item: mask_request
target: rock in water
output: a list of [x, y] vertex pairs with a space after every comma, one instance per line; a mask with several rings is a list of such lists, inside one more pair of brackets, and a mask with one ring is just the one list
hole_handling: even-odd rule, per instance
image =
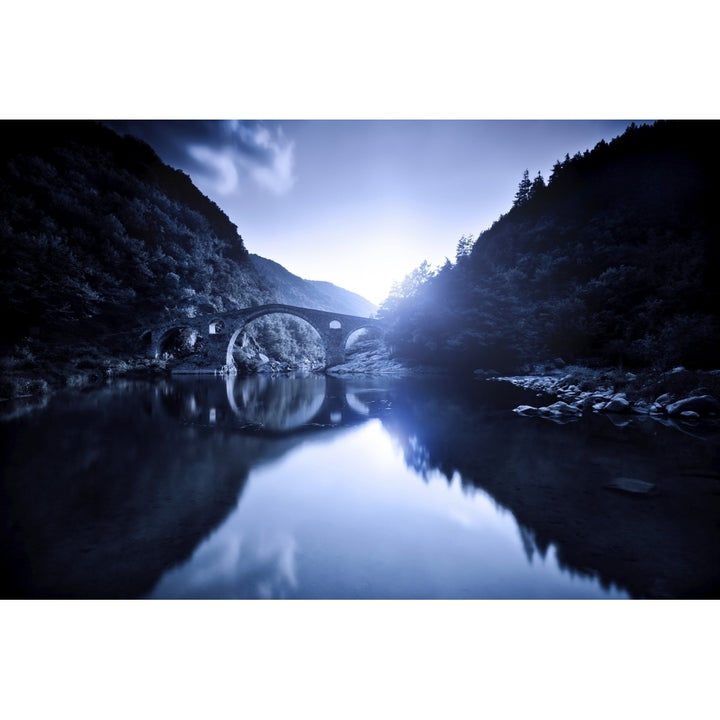
[[532, 406], [526, 405], [521, 405], [512, 410], [517, 414], [528, 417], [535, 416], [539, 415], [540, 412], [538, 408]]
[[568, 404], [563, 401], [559, 401], [549, 406], [539, 408], [539, 412], [544, 415], [550, 415], [558, 417], [569, 416], [576, 416], [582, 414], [582, 410], [574, 406]]
[[667, 405], [667, 413], [671, 416], [678, 415], [686, 411], [691, 411], [700, 414], [717, 414], [720, 410], [720, 402], [710, 395], [701, 395], [699, 396], [692, 396]]
[[613, 397], [604, 407], [604, 412], [627, 413], [630, 409], [630, 405], [626, 398], [623, 395], [619, 394]]
[[696, 420], [700, 418], [700, 416], [697, 412], [689, 410], [680, 412], [681, 419], [690, 420]]
[[605, 484], [605, 488], [635, 495], [645, 495], [654, 493], [656, 489], [655, 484], [634, 478], [622, 477], [617, 477]]

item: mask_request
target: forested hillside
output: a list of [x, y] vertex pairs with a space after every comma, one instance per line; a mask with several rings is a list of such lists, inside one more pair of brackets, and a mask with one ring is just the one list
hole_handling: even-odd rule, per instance
[[671, 122], [630, 127], [621, 137], [556, 163], [549, 180], [525, 172], [511, 208], [473, 242], [462, 237], [455, 260], [436, 271], [424, 263], [397, 286], [380, 311], [393, 324], [392, 339], [398, 355], [415, 361], [455, 366], [512, 370], [560, 356], [566, 361], [662, 370], [680, 364], [695, 368], [720, 367], [720, 217], [718, 213], [720, 151], [717, 139], [720, 122]]
[[141, 329], [166, 318], [216, 312], [274, 302], [350, 312], [350, 307], [372, 311], [372, 306], [348, 291], [304, 281], [267, 260], [250, 256], [237, 229], [221, 209], [198, 190], [187, 175], [164, 164], [147, 144], [92, 122], [7, 122], [0, 123], [0, 288], [6, 320], [0, 333], [0, 353], [3, 375], [14, 371], [41, 372], [81, 358], [87, 367], [103, 356], [132, 357], [134, 350], [128, 343]]
[[284, 303], [307, 307], [332, 310], [341, 313], [366, 317], [373, 316], [378, 309], [375, 305], [361, 296], [326, 281], [305, 280], [293, 274], [278, 263], [251, 253], [250, 260], [257, 273], [262, 279], [267, 290], [278, 297], [282, 297]]

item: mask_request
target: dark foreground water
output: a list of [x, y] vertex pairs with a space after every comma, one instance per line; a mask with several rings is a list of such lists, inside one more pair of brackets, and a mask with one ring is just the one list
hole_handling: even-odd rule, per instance
[[[99, 390], [59, 394], [37, 409], [5, 403], [2, 421], [2, 482], [0, 486], [0, 574], [3, 597], [46, 598], [539, 598], [718, 597], [720, 593], [720, 432], [716, 424], [672, 425], [648, 418], [592, 416], [565, 425], [511, 413], [516, 404], [540, 401], [506, 384], [431, 378], [341, 380], [324, 376], [178, 379], [156, 383], [120, 383]], [[620, 477], [653, 483], [653, 493], [624, 493], [607, 486]]]

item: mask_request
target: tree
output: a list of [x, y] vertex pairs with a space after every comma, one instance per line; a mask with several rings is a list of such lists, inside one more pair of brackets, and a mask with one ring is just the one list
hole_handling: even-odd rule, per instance
[[532, 183], [529, 177], [529, 171], [526, 169], [520, 182], [516, 193], [513, 207], [519, 207], [525, 204], [530, 197]]
[[459, 261], [461, 257], [466, 257], [470, 255], [474, 242], [472, 235], [463, 235], [459, 240], [457, 245], [456, 252], [456, 260]]
[[541, 191], [546, 187], [544, 179], [540, 171], [538, 171], [538, 174], [532, 182], [529, 192], [529, 198], [533, 198]]

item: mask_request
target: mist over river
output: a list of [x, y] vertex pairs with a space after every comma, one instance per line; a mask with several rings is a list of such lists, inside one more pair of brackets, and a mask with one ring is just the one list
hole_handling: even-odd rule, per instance
[[[178, 376], [157, 382], [118, 382], [96, 390], [58, 392], [40, 408], [5, 402], [0, 427], [3, 458], [0, 491], [0, 557], [4, 598], [691, 598], [720, 596], [720, 429], [716, 421], [674, 426], [646, 416], [613, 417], [593, 414], [563, 424], [544, 418], [520, 418], [511, 408], [526, 402], [538, 405], [536, 395], [503, 383], [435, 377], [395, 378], [366, 376], [348, 379], [313, 374], [305, 376], [200, 377]], [[617, 478], [636, 481], [653, 492], [624, 492]]]

